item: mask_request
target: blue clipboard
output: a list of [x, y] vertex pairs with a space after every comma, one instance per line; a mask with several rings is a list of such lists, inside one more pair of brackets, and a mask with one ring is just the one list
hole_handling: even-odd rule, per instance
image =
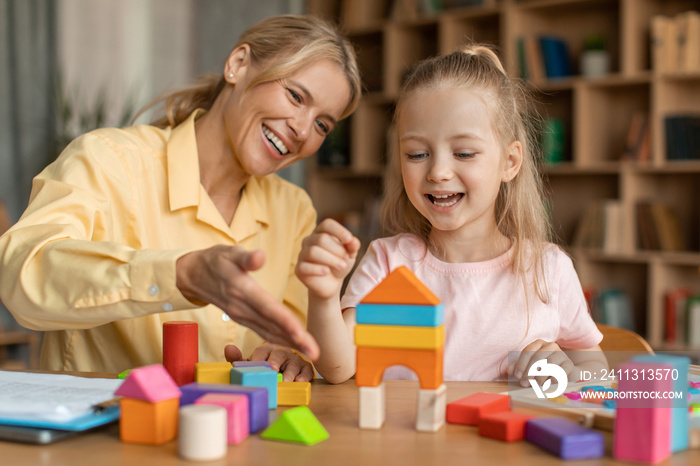
[[11, 425], [29, 427], [35, 427], [59, 430], [76, 431], [82, 431], [111, 423], [119, 419], [120, 415], [120, 406], [113, 406], [99, 412], [88, 414], [63, 422], [35, 419], [0, 418], [0, 424], [5, 425]]

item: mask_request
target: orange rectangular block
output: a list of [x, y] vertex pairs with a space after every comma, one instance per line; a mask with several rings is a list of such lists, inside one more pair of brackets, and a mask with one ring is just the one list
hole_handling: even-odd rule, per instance
[[355, 381], [357, 386], [364, 387], [376, 387], [381, 383], [384, 370], [388, 367], [394, 365], [403, 365], [414, 371], [418, 377], [421, 389], [438, 389], [443, 382], [443, 363], [444, 347], [433, 349], [420, 349], [361, 347], [357, 346], [357, 355]]
[[161, 445], [177, 437], [178, 425], [179, 398], [174, 398], [153, 403], [146, 401], [127, 398], [122, 398], [120, 402], [121, 411], [120, 418], [120, 438], [123, 442], [150, 445]]
[[394, 270], [367, 295], [361, 301], [361, 303], [386, 304], [436, 305], [440, 303], [439, 298], [424, 284], [414, 275], [412, 271], [405, 266], [400, 266]]

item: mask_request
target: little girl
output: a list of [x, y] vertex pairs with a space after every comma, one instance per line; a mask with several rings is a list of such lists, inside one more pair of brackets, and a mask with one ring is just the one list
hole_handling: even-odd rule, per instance
[[[320, 344], [321, 356], [315, 367], [330, 383], [342, 383], [355, 373], [354, 325], [356, 305], [395, 268], [406, 265], [445, 305], [444, 380], [503, 380], [508, 372], [527, 386], [528, 367], [543, 358], [563, 368], [571, 380], [577, 380], [581, 370], [597, 371], [608, 366], [598, 344], [603, 338], [588, 312], [582, 289], [570, 258], [547, 240], [550, 229], [543, 202], [532, 128], [536, 114], [519, 83], [509, 78], [493, 50], [476, 44], [463, 51], [419, 62], [409, 76], [397, 101], [395, 117], [397, 150], [392, 151], [385, 193], [384, 226], [392, 236], [373, 241], [350, 281], [341, 301], [340, 292], [344, 277], [351, 271], [360, 242], [336, 221], [325, 220], [304, 241], [295, 273], [309, 289], [308, 328]], [[415, 378], [411, 370], [396, 365], [385, 372], [385, 379]], [[509, 366], [508, 352], [523, 351]]]

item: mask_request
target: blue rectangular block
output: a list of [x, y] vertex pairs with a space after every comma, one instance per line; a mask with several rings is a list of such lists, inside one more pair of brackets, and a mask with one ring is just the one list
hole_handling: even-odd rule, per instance
[[[688, 379], [688, 374], [690, 362], [690, 358], [683, 356], [661, 354], [638, 355], [632, 358], [632, 361], [657, 363], [667, 365], [677, 370], [677, 377], [673, 382], [673, 392], [683, 392], [683, 399], [672, 399], [671, 430], [671, 451], [675, 452], [688, 449], [689, 443], [688, 390], [689, 386]], [[655, 376], [670, 377], [673, 379], [673, 374], [662, 371], [654, 374]]]
[[444, 305], [441, 303], [435, 306], [417, 305], [370, 304], [359, 303], [356, 308], [356, 323], [361, 324], [390, 325], [410, 326], [433, 327], [437, 327], [443, 324], [444, 320]]
[[195, 382], [179, 387], [182, 392], [180, 402], [180, 406], [192, 404], [199, 398], [208, 393], [215, 393], [239, 395], [243, 395], [248, 396], [250, 433], [254, 433], [265, 429], [269, 424], [268, 393], [266, 388], [237, 385], [215, 384], [197, 383]]
[[603, 456], [605, 448], [604, 441], [604, 436], [600, 433], [587, 428], [563, 418], [539, 418], [527, 421], [525, 436], [527, 440], [564, 459], [575, 459], [598, 458]]
[[230, 374], [230, 383], [253, 387], [265, 387], [268, 391], [268, 409], [275, 409], [277, 406], [277, 392], [278, 374], [276, 371], [263, 367], [233, 367]]

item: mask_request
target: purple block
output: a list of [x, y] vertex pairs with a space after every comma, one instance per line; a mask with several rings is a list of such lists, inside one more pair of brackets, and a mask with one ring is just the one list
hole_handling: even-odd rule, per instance
[[587, 428], [563, 418], [539, 418], [527, 421], [525, 436], [527, 440], [564, 459], [574, 459], [597, 458], [604, 456], [604, 436], [600, 433]]
[[180, 406], [192, 404], [199, 398], [208, 393], [218, 393], [225, 394], [246, 395], [248, 399], [249, 412], [250, 432], [254, 433], [264, 429], [269, 426], [268, 395], [268, 389], [261, 387], [253, 387], [238, 385], [216, 384], [198, 383], [194, 382], [180, 387], [182, 394], [180, 401]]
[[272, 369], [270, 364], [266, 361], [237, 361], [233, 362], [233, 367], [265, 367], [271, 369]]

